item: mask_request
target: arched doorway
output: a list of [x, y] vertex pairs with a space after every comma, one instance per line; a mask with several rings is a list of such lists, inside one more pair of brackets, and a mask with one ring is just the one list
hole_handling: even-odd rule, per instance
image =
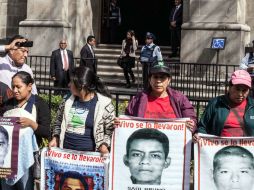
[[[155, 34], [157, 38], [156, 43], [160, 45], [170, 45], [170, 37], [169, 22], [168, 20], [171, 8], [174, 4], [174, 0], [168, 1], [170, 0], [162, 0], [158, 1], [152, 0], [118, 0], [118, 5], [121, 9], [122, 23], [119, 29], [117, 38], [120, 45], [123, 38], [124, 38], [128, 29], [133, 29], [135, 32], [140, 44], [144, 44], [144, 37], [146, 32], [149, 31]], [[108, 43], [107, 39], [108, 31], [106, 24], [107, 11], [108, 11], [107, 7], [109, 3], [109, 0], [104, 0], [102, 8], [103, 10], [104, 19], [102, 19], [102, 27], [101, 36], [102, 34], [101, 43]]]

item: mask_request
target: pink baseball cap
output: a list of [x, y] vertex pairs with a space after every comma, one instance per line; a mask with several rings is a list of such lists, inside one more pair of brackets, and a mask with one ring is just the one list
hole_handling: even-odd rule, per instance
[[247, 71], [243, 70], [236, 70], [231, 76], [231, 81], [233, 85], [242, 84], [243, 84], [251, 88], [251, 77], [249, 73]]

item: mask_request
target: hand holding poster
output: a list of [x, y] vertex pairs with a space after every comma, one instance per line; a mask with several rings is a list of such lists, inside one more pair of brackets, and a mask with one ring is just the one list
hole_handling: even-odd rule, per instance
[[207, 135], [200, 135], [201, 139], [199, 142], [194, 145], [195, 157], [195, 190], [231, 190], [235, 189], [240, 190], [254, 190], [254, 159], [253, 155], [254, 151], [254, 138], [246, 137], [238, 137], [226, 138]]
[[185, 190], [189, 189], [189, 174], [191, 142], [191, 132], [186, 128], [185, 123], [186, 119], [166, 120], [146, 120], [142, 118], [138, 118], [123, 116], [120, 120], [120, 124], [116, 127], [112, 142], [112, 148], [110, 160], [110, 167], [109, 190], [129, 190], [133, 189], [142, 190], [154, 189], [165, 190]]
[[71, 189], [73, 186], [73, 189], [86, 190], [104, 190], [105, 182], [105, 168], [107, 168], [104, 163], [105, 159], [99, 153], [95, 152], [82, 152], [70, 150], [55, 148], [48, 149], [44, 148], [42, 152], [41, 165], [41, 189], [46, 190], [60, 190]]

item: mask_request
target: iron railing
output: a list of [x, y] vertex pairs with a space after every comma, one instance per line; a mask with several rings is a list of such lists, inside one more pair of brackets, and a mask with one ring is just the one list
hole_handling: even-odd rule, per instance
[[[122, 114], [124, 114], [125, 109], [129, 101], [132, 97], [136, 95], [136, 93], [135, 92], [127, 91], [129, 92], [123, 91], [110, 90], [110, 92], [114, 101], [115, 106], [116, 116], [118, 116]], [[37, 87], [39, 94], [47, 94], [48, 100], [48, 102], [50, 110], [52, 109], [52, 96], [55, 94], [65, 94], [70, 93], [69, 89], [67, 88], [46, 87], [44, 86], [37, 86]], [[198, 118], [200, 115], [203, 111], [209, 100], [210, 99], [204, 98], [192, 98], [188, 99], [190, 100], [195, 109]]]
[[[209, 99], [225, 93], [227, 89], [229, 78], [232, 72], [236, 70], [239, 67], [236, 65], [214, 64], [203, 63], [205, 64], [195, 63], [184, 63], [164, 61], [170, 68], [172, 76], [171, 87], [180, 91], [190, 98], [204, 98]], [[29, 56], [27, 59], [27, 63], [32, 69], [34, 73], [34, 77], [37, 85], [45, 87], [53, 87], [53, 83], [50, 78], [50, 56]], [[141, 86], [142, 76], [142, 67], [139, 61], [137, 59], [136, 64], [136, 68], [133, 69], [137, 77], [138, 84], [136, 86], [140, 92], [142, 85]], [[115, 84], [119, 85], [119, 78], [120, 77], [111, 77], [111, 84], [115, 79]], [[79, 58], [75, 58], [75, 66], [79, 66]], [[120, 85], [124, 86], [124, 82], [120, 84]], [[112, 76], [114, 71], [112, 67]], [[104, 76], [99, 76], [103, 79]], [[107, 79], [106, 84], [107, 86]]]

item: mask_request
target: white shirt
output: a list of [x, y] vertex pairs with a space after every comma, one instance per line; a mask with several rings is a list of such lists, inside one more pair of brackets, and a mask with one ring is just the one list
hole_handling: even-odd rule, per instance
[[68, 67], [69, 67], [69, 63], [67, 51], [66, 49], [62, 50], [64, 49], [60, 49], [62, 62], [63, 64], [63, 70], [64, 68], [64, 54], [62, 53], [65, 53]]
[[[21, 67], [17, 67], [14, 63], [12, 59], [7, 55], [4, 57], [0, 57], [0, 81], [7, 85], [8, 85], [9, 88], [12, 89], [11, 83], [13, 75], [14, 75], [19, 71], [24, 71], [28, 72], [33, 78], [33, 73], [31, 69], [27, 64], [23, 64]], [[32, 89], [32, 94], [37, 94], [37, 90], [35, 84], [33, 84]]]
[[88, 42], [88, 48], [89, 46], [91, 53], [92, 51], [93, 59], [95, 57], [94, 52], [92, 47]]

